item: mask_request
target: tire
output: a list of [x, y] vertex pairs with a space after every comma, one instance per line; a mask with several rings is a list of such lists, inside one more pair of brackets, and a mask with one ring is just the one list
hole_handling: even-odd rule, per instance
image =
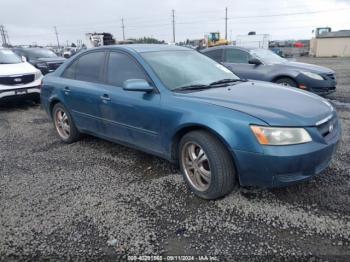
[[39, 96], [38, 98], [34, 98], [33, 101], [33, 102], [37, 104], [41, 104], [41, 100]]
[[[81, 135], [77, 129], [69, 112], [61, 103], [58, 103], [54, 105], [52, 112], [52, 117], [54, 126], [57, 133], [60, 139], [67, 144], [75, 142], [75, 141], [80, 140], [79, 139]], [[61, 119], [59, 119], [60, 117], [61, 115]], [[68, 129], [69, 127], [69, 131], [68, 133]]]
[[[234, 186], [238, 185], [234, 163], [230, 154], [223, 144], [213, 135], [205, 131], [192, 131], [183, 136], [179, 145], [179, 165], [185, 181], [188, 187], [199, 197], [205, 199], [216, 199], [225, 196], [233, 190]], [[196, 157], [197, 156], [196, 160], [192, 160]]]
[[287, 77], [282, 77], [284, 78], [280, 78], [275, 81], [276, 84], [279, 84], [285, 86], [297, 87], [297, 83], [292, 79]]

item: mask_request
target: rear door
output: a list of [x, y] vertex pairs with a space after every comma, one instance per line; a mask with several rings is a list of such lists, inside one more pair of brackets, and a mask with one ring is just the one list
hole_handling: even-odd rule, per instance
[[127, 91], [123, 89], [123, 82], [130, 79], [143, 79], [149, 82], [150, 85], [154, 85], [140, 64], [131, 56], [128, 53], [112, 51], [109, 55], [106, 65], [105, 80], [106, 84], [104, 87], [105, 92], [104, 96], [108, 98], [101, 106], [101, 113], [104, 121], [105, 135], [114, 140], [120, 140], [134, 145], [140, 148], [158, 152], [161, 151], [160, 137], [159, 137], [161, 125], [160, 100], [160, 94], [155, 88], [154, 92], [148, 93], [140, 91]]
[[63, 94], [65, 98], [65, 103], [73, 117], [75, 123], [80, 129], [97, 134], [101, 133], [102, 128], [101, 121], [101, 114], [100, 110], [101, 100], [103, 93], [103, 89], [102, 78], [106, 55], [106, 51], [92, 51], [84, 54], [74, 61], [63, 73], [61, 82]]

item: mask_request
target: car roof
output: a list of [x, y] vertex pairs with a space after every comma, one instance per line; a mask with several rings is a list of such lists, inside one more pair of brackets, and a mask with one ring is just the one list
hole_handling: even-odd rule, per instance
[[44, 47], [15, 47], [11, 49], [18, 50], [26, 51], [45, 50], [49, 50], [48, 48]]
[[158, 44], [128, 44], [124, 45], [111, 45], [100, 47], [95, 48], [98, 49], [118, 49], [131, 50], [135, 51], [139, 53], [148, 52], [169, 51], [193, 51], [193, 49], [188, 48], [174, 45]]
[[260, 49], [258, 48], [250, 47], [252, 48], [247, 47], [244, 47], [229, 45], [221, 45], [223, 46], [218, 46], [207, 48], [200, 51], [202, 52], [206, 52], [211, 50], [226, 49], [234, 49], [248, 51], [254, 50], [256, 49]]

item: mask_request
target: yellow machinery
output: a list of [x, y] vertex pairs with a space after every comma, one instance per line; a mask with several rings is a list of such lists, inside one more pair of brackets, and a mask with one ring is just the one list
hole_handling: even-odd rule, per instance
[[207, 46], [210, 47], [224, 45], [228, 45], [228, 40], [224, 39], [220, 39], [220, 33], [218, 32], [211, 32], [207, 37]]

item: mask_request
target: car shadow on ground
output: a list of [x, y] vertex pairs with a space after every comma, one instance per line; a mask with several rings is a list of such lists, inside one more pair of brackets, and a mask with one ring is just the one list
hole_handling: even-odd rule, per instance
[[0, 101], [0, 113], [3, 111], [12, 111], [20, 109], [25, 110], [34, 107], [40, 106], [40, 103], [37, 102], [32, 100], [15, 99], [11, 99], [11, 100]]

